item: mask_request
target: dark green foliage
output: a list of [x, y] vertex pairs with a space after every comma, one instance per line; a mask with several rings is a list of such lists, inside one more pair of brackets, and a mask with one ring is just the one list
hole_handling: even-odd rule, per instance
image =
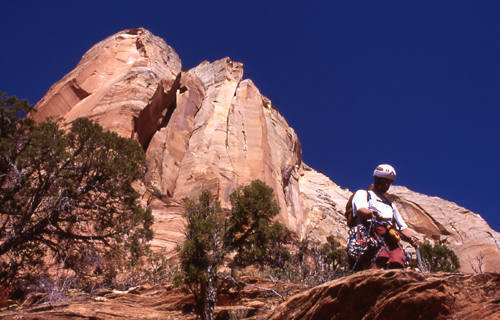
[[234, 258], [234, 264], [238, 266], [246, 266], [254, 264], [258, 264], [262, 267], [268, 259], [274, 259], [273, 254], [282, 252], [282, 248], [275, 251], [276, 245], [281, 243], [286, 238], [288, 234], [283, 226], [277, 222], [272, 222], [272, 220], [279, 212], [279, 207], [274, 198], [273, 190], [263, 182], [259, 180], [255, 180], [249, 185], [238, 189], [230, 195], [230, 201], [232, 205], [231, 216], [229, 222], [229, 228], [225, 238], [226, 245], [230, 248], [236, 250], [236, 255]]
[[343, 272], [346, 268], [348, 264], [348, 259], [347, 254], [345, 248], [341, 247], [341, 243], [332, 236], [331, 235], [326, 238], [327, 242], [321, 247], [320, 251], [323, 257], [325, 263], [328, 267], [328, 271], [332, 273]]
[[231, 194], [230, 199], [232, 206], [230, 218], [225, 218], [217, 201], [213, 200], [210, 192], [204, 191], [197, 202], [186, 200], [185, 214], [187, 220], [186, 239], [180, 251], [180, 258], [182, 273], [181, 278], [193, 294], [197, 305], [197, 311], [202, 319], [212, 319], [217, 295], [217, 290], [221, 283], [219, 269], [231, 252], [236, 252], [234, 260], [228, 264], [235, 266], [248, 266], [256, 263], [262, 266], [267, 263], [275, 265], [284, 265], [289, 256], [283, 245], [290, 233], [281, 224], [272, 222], [272, 218], [279, 212], [279, 208], [274, 199], [273, 190], [260, 180], [255, 180], [249, 186], [241, 187]]
[[187, 221], [186, 232], [186, 239], [180, 251], [180, 259], [183, 281], [194, 295], [197, 307], [197, 312], [203, 320], [212, 318], [216, 300], [216, 294], [217, 276], [218, 268], [224, 263], [224, 258], [228, 253], [227, 248], [224, 247], [223, 239], [226, 231], [226, 221], [223, 215], [218, 201], [215, 201], [209, 191], [205, 191], [200, 195], [198, 203], [190, 200], [186, 200], [185, 209], [185, 216]]
[[119, 137], [116, 133], [104, 132], [101, 126], [83, 118], [75, 120], [66, 131], [60, 129], [62, 122], [50, 120], [36, 125], [28, 117], [18, 118], [33, 109], [26, 103], [13, 98], [7, 98], [2, 94], [0, 100], [0, 276], [1, 284], [27, 279], [44, 270], [47, 255], [53, 256], [55, 260], [74, 270], [79, 274], [87, 272], [90, 264], [100, 265], [105, 260], [115, 259], [135, 263], [142, 254], [152, 236], [151, 226], [153, 222], [151, 212], [144, 209], [137, 204], [138, 195], [131, 186], [132, 182], [143, 176], [145, 156], [138, 142]]
[[460, 267], [460, 263], [455, 253], [450, 249], [446, 245], [437, 243], [433, 246], [430, 242], [426, 241], [419, 246], [420, 251], [423, 262], [428, 271], [435, 272], [443, 271], [444, 272], [457, 272]]

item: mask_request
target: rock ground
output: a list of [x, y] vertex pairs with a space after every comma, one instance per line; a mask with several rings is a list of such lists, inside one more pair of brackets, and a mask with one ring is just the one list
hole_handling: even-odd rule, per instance
[[[256, 277], [243, 277], [242, 280], [250, 284], [238, 293], [233, 290], [219, 296], [219, 302], [216, 308], [216, 319], [315, 320], [341, 319], [345, 320], [372, 319], [404, 319], [408, 320], [455, 319], [477, 319], [492, 320], [500, 318], [500, 274], [423, 274], [408, 270], [368, 270], [325, 283], [309, 290], [303, 286]], [[14, 307], [0, 312], [0, 318], [9, 320], [20, 319], [87, 319], [100, 320], [123, 319], [170, 319], [191, 320], [197, 318], [193, 312], [193, 301], [191, 296], [170, 285], [141, 287], [125, 292], [116, 292], [103, 290], [93, 297], [73, 294], [73, 300], [51, 304], [47, 303], [32, 306]], [[272, 290], [283, 296], [287, 300], [283, 302]]]

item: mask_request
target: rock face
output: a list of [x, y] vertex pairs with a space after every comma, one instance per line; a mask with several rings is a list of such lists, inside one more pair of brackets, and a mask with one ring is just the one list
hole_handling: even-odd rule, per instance
[[439, 274], [428, 277], [412, 271], [390, 271], [370, 270], [321, 285], [292, 297], [286, 302], [275, 308], [268, 320], [291, 320], [295, 319], [312, 320], [343, 319], [341, 320], [370, 319], [374, 320], [419, 319], [497, 319], [500, 315], [500, 274], [464, 275], [453, 275]]
[[[189, 70], [181, 70], [181, 62], [176, 52], [162, 40], [143, 28], [122, 31], [98, 43], [87, 52], [75, 69], [50, 88], [46, 95], [37, 105], [39, 111], [32, 117], [39, 122], [50, 116], [58, 116], [69, 122], [79, 117], [87, 117], [100, 123], [105, 129], [112, 130], [123, 136], [136, 138], [146, 151], [147, 172], [143, 180], [137, 183], [137, 190], [142, 194], [143, 204], [151, 208], [155, 217], [155, 238], [152, 244], [171, 252], [183, 238], [183, 199], [197, 197], [203, 189], [208, 189], [219, 198], [223, 207], [229, 208], [229, 194], [239, 186], [259, 178], [272, 187], [281, 209], [279, 219], [300, 238], [321, 241], [331, 234], [344, 240], [348, 237], [343, 211], [351, 192], [338, 186], [327, 177], [302, 163], [301, 145], [295, 132], [273, 106], [271, 101], [262, 95], [251, 80], [243, 78], [243, 65], [226, 57], [211, 63], [206, 61]], [[456, 206], [441, 206], [438, 202], [443, 200], [423, 196], [405, 189], [396, 188], [395, 196], [405, 218], [421, 239], [442, 240], [450, 239], [449, 244], [458, 251], [465, 272], [472, 270], [466, 259], [483, 256], [482, 271], [500, 271], [499, 234], [489, 228], [482, 218]], [[477, 236], [471, 233], [472, 228]]]
[[[140, 141], [146, 140], [155, 130], [159, 123], [151, 123], [160, 119], [158, 107], [169, 108], [174, 102], [175, 95], [167, 91], [178, 89], [173, 85], [180, 72], [181, 62], [176, 52], [161, 39], [153, 35], [149, 31], [142, 29], [131, 29], [116, 34], [100, 42], [91, 48], [82, 58], [76, 68], [51, 87], [47, 93], [37, 104], [38, 112], [33, 116], [35, 120], [42, 120], [48, 117], [62, 117], [67, 121], [71, 121], [79, 117], [86, 117], [98, 122], [106, 129], [114, 131], [125, 137], [138, 136]], [[166, 99], [165, 95], [171, 97], [170, 101], [160, 99]]]
[[461, 263], [461, 272], [490, 271], [499, 272], [500, 266], [500, 234], [491, 229], [486, 222], [478, 215], [452, 202], [418, 193], [401, 186], [393, 186], [389, 191], [393, 196], [400, 211], [408, 225], [423, 238], [442, 241], [455, 251]]

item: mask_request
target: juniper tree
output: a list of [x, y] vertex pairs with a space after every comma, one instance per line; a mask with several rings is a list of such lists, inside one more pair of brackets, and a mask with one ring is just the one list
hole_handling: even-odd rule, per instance
[[427, 241], [419, 245], [419, 247], [422, 259], [429, 271], [434, 272], [442, 271], [447, 272], [456, 272], [460, 269], [460, 264], [459, 260], [454, 251], [443, 244], [437, 243], [434, 245]]
[[132, 182], [143, 176], [145, 168], [145, 153], [136, 141], [123, 138], [112, 132], [104, 132], [101, 126], [85, 118], [75, 119], [66, 130], [62, 130], [60, 121], [50, 120], [37, 124], [23, 115], [34, 110], [27, 102], [1, 94], [0, 102], [0, 281], [4, 285], [12, 285], [22, 277], [29, 279], [43, 271], [50, 256], [57, 262], [64, 262], [65, 267], [76, 269], [85, 267], [80, 264], [91, 256], [95, 259], [125, 259], [134, 264], [143, 252], [152, 236], [151, 226], [153, 221], [151, 213], [137, 204], [138, 195], [131, 186]]
[[196, 302], [196, 310], [202, 320], [213, 319], [213, 313], [217, 297], [217, 291], [221, 274], [219, 269], [232, 252], [236, 253], [234, 260], [229, 265], [248, 266], [256, 263], [262, 266], [267, 263], [280, 263], [285, 254], [282, 244], [289, 232], [280, 224], [271, 220], [279, 211], [279, 207], [274, 199], [273, 190], [262, 181], [256, 180], [249, 185], [239, 188], [230, 195], [230, 199], [232, 206], [230, 218], [224, 217], [218, 201], [214, 200], [210, 192], [204, 191], [196, 202], [187, 199], [185, 204], [186, 232], [186, 239], [180, 249], [181, 279], [193, 294]]
[[187, 221], [186, 232], [186, 238], [180, 252], [180, 259], [183, 281], [193, 295], [196, 303], [196, 310], [202, 320], [212, 320], [217, 297], [217, 291], [218, 269], [223, 263], [228, 251], [223, 242], [226, 230], [226, 222], [221, 209], [219, 202], [214, 200], [212, 194], [208, 191], [204, 191], [199, 197], [198, 202], [186, 200], [185, 207], [185, 217]]
[[251, 184], [237, 189], [230, 196], [230, 200], [232, 207], [228, 230], [226, 234], [225, 241], [226, 246], [231, 249], [236, 251], [233, 263], [237, 266], [245, 266], [256, 264], [262, 267], [273, 260], [280, 260], [275, 254], [285, 253], [282, 246], [276, 246], [282, 243], [288, 237], [289, 233], [279, 222], [273, 222], [273, 218], [279, 213], [279, 207], [274, 197], [273, 189], [260, 180], [253, 180]]
[[347, 261], [348, 259], [346, 251], [341, 245], [340, 242], [331, 235], [326, 238], [327, 242], [321, 247], [320, 251], [324, 258], [325, 263], [328, 265], [328, 272], [334, 274], [338, 272], [342, 272], [346, 268], [348, 263]]

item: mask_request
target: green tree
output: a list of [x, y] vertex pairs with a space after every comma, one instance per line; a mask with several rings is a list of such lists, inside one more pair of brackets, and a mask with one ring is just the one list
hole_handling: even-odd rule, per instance
[[346, 251], [341, 245], [339, 241], [334, 238], [331, 234], [326, 238], [327, 242], [321, 247], [320, 251], [322, 255], [324, 260], [328, 267], [328, 272], [334, 274], [338, 272], [343, 272], [347, 267], [348, 263], [348, 259]]
[[257, 263], [262, 266], [267, 262], [280, 263], [286, 255], [281, 246], [289, 233], [280, 223], [272, 223], [272, 218], [280, 211], [275, 201], [272, 189], [259, 180], [255, 180], [248, 186], [239, 188], [229, 196], [232, 206], [230, 218], [225, 218], [218, 202], [214, 200], [210, 192], [204, 191], [200, 196], [197, 203], [186, 199], [185, 208], [185, 216], [187, 221], [185, 241], [180, 249], [180, 258], [182, 273], [182, 280], [193, 294], [196, 302], [196, 310], [202, 320], [213, 319], [213, 313], [217, 297], [217, 291], [220, 286], [221, 275], [219, 269], [233, 251], [237, 253], [230, 265], [246, 266]]
[[67, 130], [60, 129], [62, 122], [51, 120], [37, 124], [24, 114], [34, 110], [27, 102], [0, 94], [0, 284], [10, 286], [31, 280], [46, 268], [47, 256], [53, 256], [56, 262], [64, 262], [64, 266], [81, 272], [85, 268], [80, 261], [111, 259], [126, 260], [134, 264], [142, 254], [152, 236], [151, 226], [153, 222], [152, 213], [137, 204], [138, 195], [131, 186], [132, 182], [143, 176], [145, 168], [145, 153], [136, 141], [123, 138], [112, 132], [104, 132], [101, 126], [83, 118], [74, 120]]
[[282, 247], [277, 248], [275, 244], [282, 244], [289, 234], [286, 229], [278, 222], [271, 221], [279, 212], [279, 207], [274, 198], [273, 189], [260, 180], [253, 180], [250, 185], [238, 188], [230, 196], [230, 200], [232, 207], [228, 231], [226, 234], [225, 242], [227, 247], [236, 251], [233, 263], [237, 266], [245, 266], [256, 264], [262, 267], [271, 260], [277, 259], [276, 254], [284, 252]]
[[430, 242], [426, 241], [419, 246], [420, 251], [422, 259], [429, 271], [434, 272], [442, 271], [445, 272], [457, 272], [460, 267], [460, 262], [454, 251], [447, 247], [446, 245], [437, 243], [433, 246]]
[[180, 251], [180, 259], [183, 281], [187, 286], [194, 297], [196, 304], [196, 310], [202, 320], [212, 320], [217, 297], [217, 289], [218, 269], [224, 263], [224, 258], [228, 253], [227, 248], [224, 247], [223, 239], [226, 231], [226, 221], [222, 213], [219, 202], [214, 200], [212, 195], [209, 191], [205, 191], [200, 195], [198, 203], [190, 200], [186, 200], [185, 207], [185, 216], [187, 221], [186, 232], [186, 239]]

